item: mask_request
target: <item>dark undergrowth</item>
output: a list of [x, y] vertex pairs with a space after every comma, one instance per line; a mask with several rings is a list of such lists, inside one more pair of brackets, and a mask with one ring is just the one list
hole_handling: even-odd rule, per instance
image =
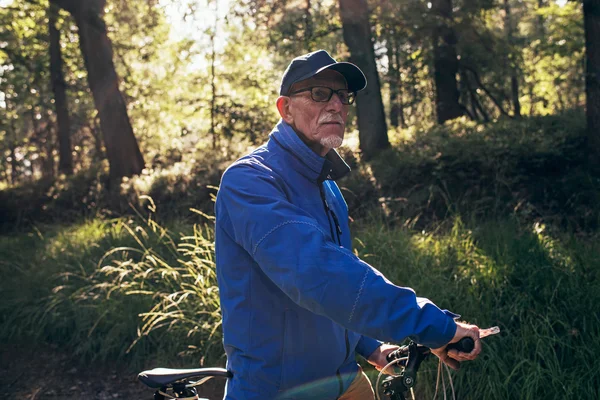
[[579, 232], [594, 231], [598, 228], [599, 214], [600, 177], [589, 172], [586, 163], [587, 156], [584, 115], [579, 111], [572, 111], [561, 115], [527, 118], [520, 121], [508, 120], [491, 125], [480, 125], [463, 121], [422, 132], [401, 132], [392, 138], [395, 144], [370, 163], [359, 164], [351, 152], [345, 153], [355, 170], [354, 174], [342, 182], [347, 200], [356, 218], [376, 208], [382, 209], [391, 222], [421, 229], [448, 219], [455, 215], [466, 215], [483, 219], [514, 216], [534, 221], [543, 221], [564, 230]]

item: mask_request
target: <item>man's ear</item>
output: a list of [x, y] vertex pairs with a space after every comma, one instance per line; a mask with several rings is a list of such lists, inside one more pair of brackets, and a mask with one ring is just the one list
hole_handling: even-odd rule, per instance
[[294, 120], [291, 112], [290, 111], [291, 100], [290, 97], [285, 96], [281, 96], [277, 99], [276, 103], [279, 114], [283, 121], [290, 125], [293, 125]]

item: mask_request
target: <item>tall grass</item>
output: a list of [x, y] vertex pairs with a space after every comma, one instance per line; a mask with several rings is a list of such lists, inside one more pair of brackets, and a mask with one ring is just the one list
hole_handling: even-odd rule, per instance
[[[484, 352], [477, 361], [463, 364], [463, 370], [453, 375], [460, 399], [537, 399], [546, 398], [589, 399], [598, 397], [597, 377], [600, 373], [596, 355], [600, 350], [600, 316], [597, 306], [600, 302], [599, 259], [600, 242], [596, 239], [580, 239], [573, 236], [553, 234], [540, 224], [523, 225], [511, 220], [481, 222], [471, 227], [457, 219], [452, 229], [445, 232], [418, 232], [388, 228], [373, 221], [359, 230], [358, 253], [397, 284], [413, 287], [419, 295], [428, 297], [440, 306], [461, 314], [465, 320], [483, 327], [497, 325], [501, 327], [502, 334], [484, 339]], [[435, 365], [424, 364], [425, 373], [420, 375], [420, 383], [430, 399], [435, 385]]]
[[54, 229], [45, 234], [25, 235], [14, 238], [1, 238], [0, 247], [7, 255], [0, 285], [7, 298], [0, 307], [0, 337], [11, 338], [26, 336], [69, 346], [85, 360], [98, 358], [125, 361], [137, 365], [149, 363], [148, 359], [162, 359], [170, 365], [177, 362], [177, 355], [183, 356], [182, 362], [189, 364], [217, 363], [222, 361], [219, 302], [214, 267], [212, 230], [207, 225], [179, 226], [184, 232], [177, 236], [154, 220], [140, 215], [138, 219], [116, 220], [103, 222], [95, 220], [71, 227]]
[[[463, 364], [462, 372], [454, 373], [454, 381], [460, 399], [551, 398], [579, 399], [597, 398], [600, 367], [595, 355], [600, 351], [599, 281], [600, 261], [597, 256], [600, 246], [598, 238], [559, 234], [540, 224], [525, 224], [513, 219], [468, 223], [456, 218], [451, 228], [417, 232], [402, 228], [387, 226], [384, 219], [374, 218], [355, 227], [356, 252], [397, 284], [413, 287], [419, 294], [430, 298], [440, 306], [462, 314], [463, 319], [483, 327], [500, 325], [502, 334], [484, 339], [484, 352], [477, 361]], [[23, 335], [68, 346], [85, 359], [95, 358], [126, 361], [135, 366], [214, 365], [223, 363], [218, 295], [215, 279], [211, 225], [161, 227], [151, 216], [131, 220], [92, 221], [68, 228], [56, 228], [13, 238], [1, 237], [2, 265], [1, 287], [4, 301], [0, 304], [1, 336], [3, 340]], [[435, 380], [435, 364], [430, 362], [423, 365], [418, 383], [426, 398], [431, 398]]]

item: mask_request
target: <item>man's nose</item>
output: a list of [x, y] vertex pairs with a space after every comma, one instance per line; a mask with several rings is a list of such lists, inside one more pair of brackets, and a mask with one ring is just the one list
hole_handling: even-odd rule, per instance
[[327, 103], [327, 109], [330, 110], [334, 111], [339, 112], [343, 109], [343, 104], [338, 94], [334, 92], [332, 95], [330, 99]]

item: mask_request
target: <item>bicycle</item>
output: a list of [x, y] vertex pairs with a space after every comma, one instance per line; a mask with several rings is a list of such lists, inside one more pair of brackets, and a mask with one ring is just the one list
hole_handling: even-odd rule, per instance
[[[376, 399], [380, 400], [379, 387], [389, 400], [406, 400], [408, 393], [412, 393], [413, 400], [417, 373], [421, 364], [430, 354], [430, 348], [411, 341], [408, 345], [402, 346], [387, 356], [388, 363], [380, 372], [375, 387]], [[199, 398], [197, 393], [196, 388], [212, 378], [217, 377], [232, 378], [231, 372], [223, 368], [174, 369], [164, 368], [157, 368], [139, 373], [138, 380], [157, 391], [154, 394], [154, 400], [176, 399], [181, 400], [209, 400]], [[458, 342], [449, 345], [448, 349], [455, 349], [468, 353], [473, 349], [474, 343], [471, 338], [465, 337]], [[387, 369], [395, 365], [399, 366], [399, 373], [388, 376], [380, 383], [380, 379]], [[484, 331], [488, 332], [485, 336], [499, 332], [497, 326]], [[438, 383], [442, 366], [441, 362], [438, 369]], [[453, 397], [454, 399], [454, 391], [452, 386]], [[450, 386], [452, 382], [450, 378]]]

